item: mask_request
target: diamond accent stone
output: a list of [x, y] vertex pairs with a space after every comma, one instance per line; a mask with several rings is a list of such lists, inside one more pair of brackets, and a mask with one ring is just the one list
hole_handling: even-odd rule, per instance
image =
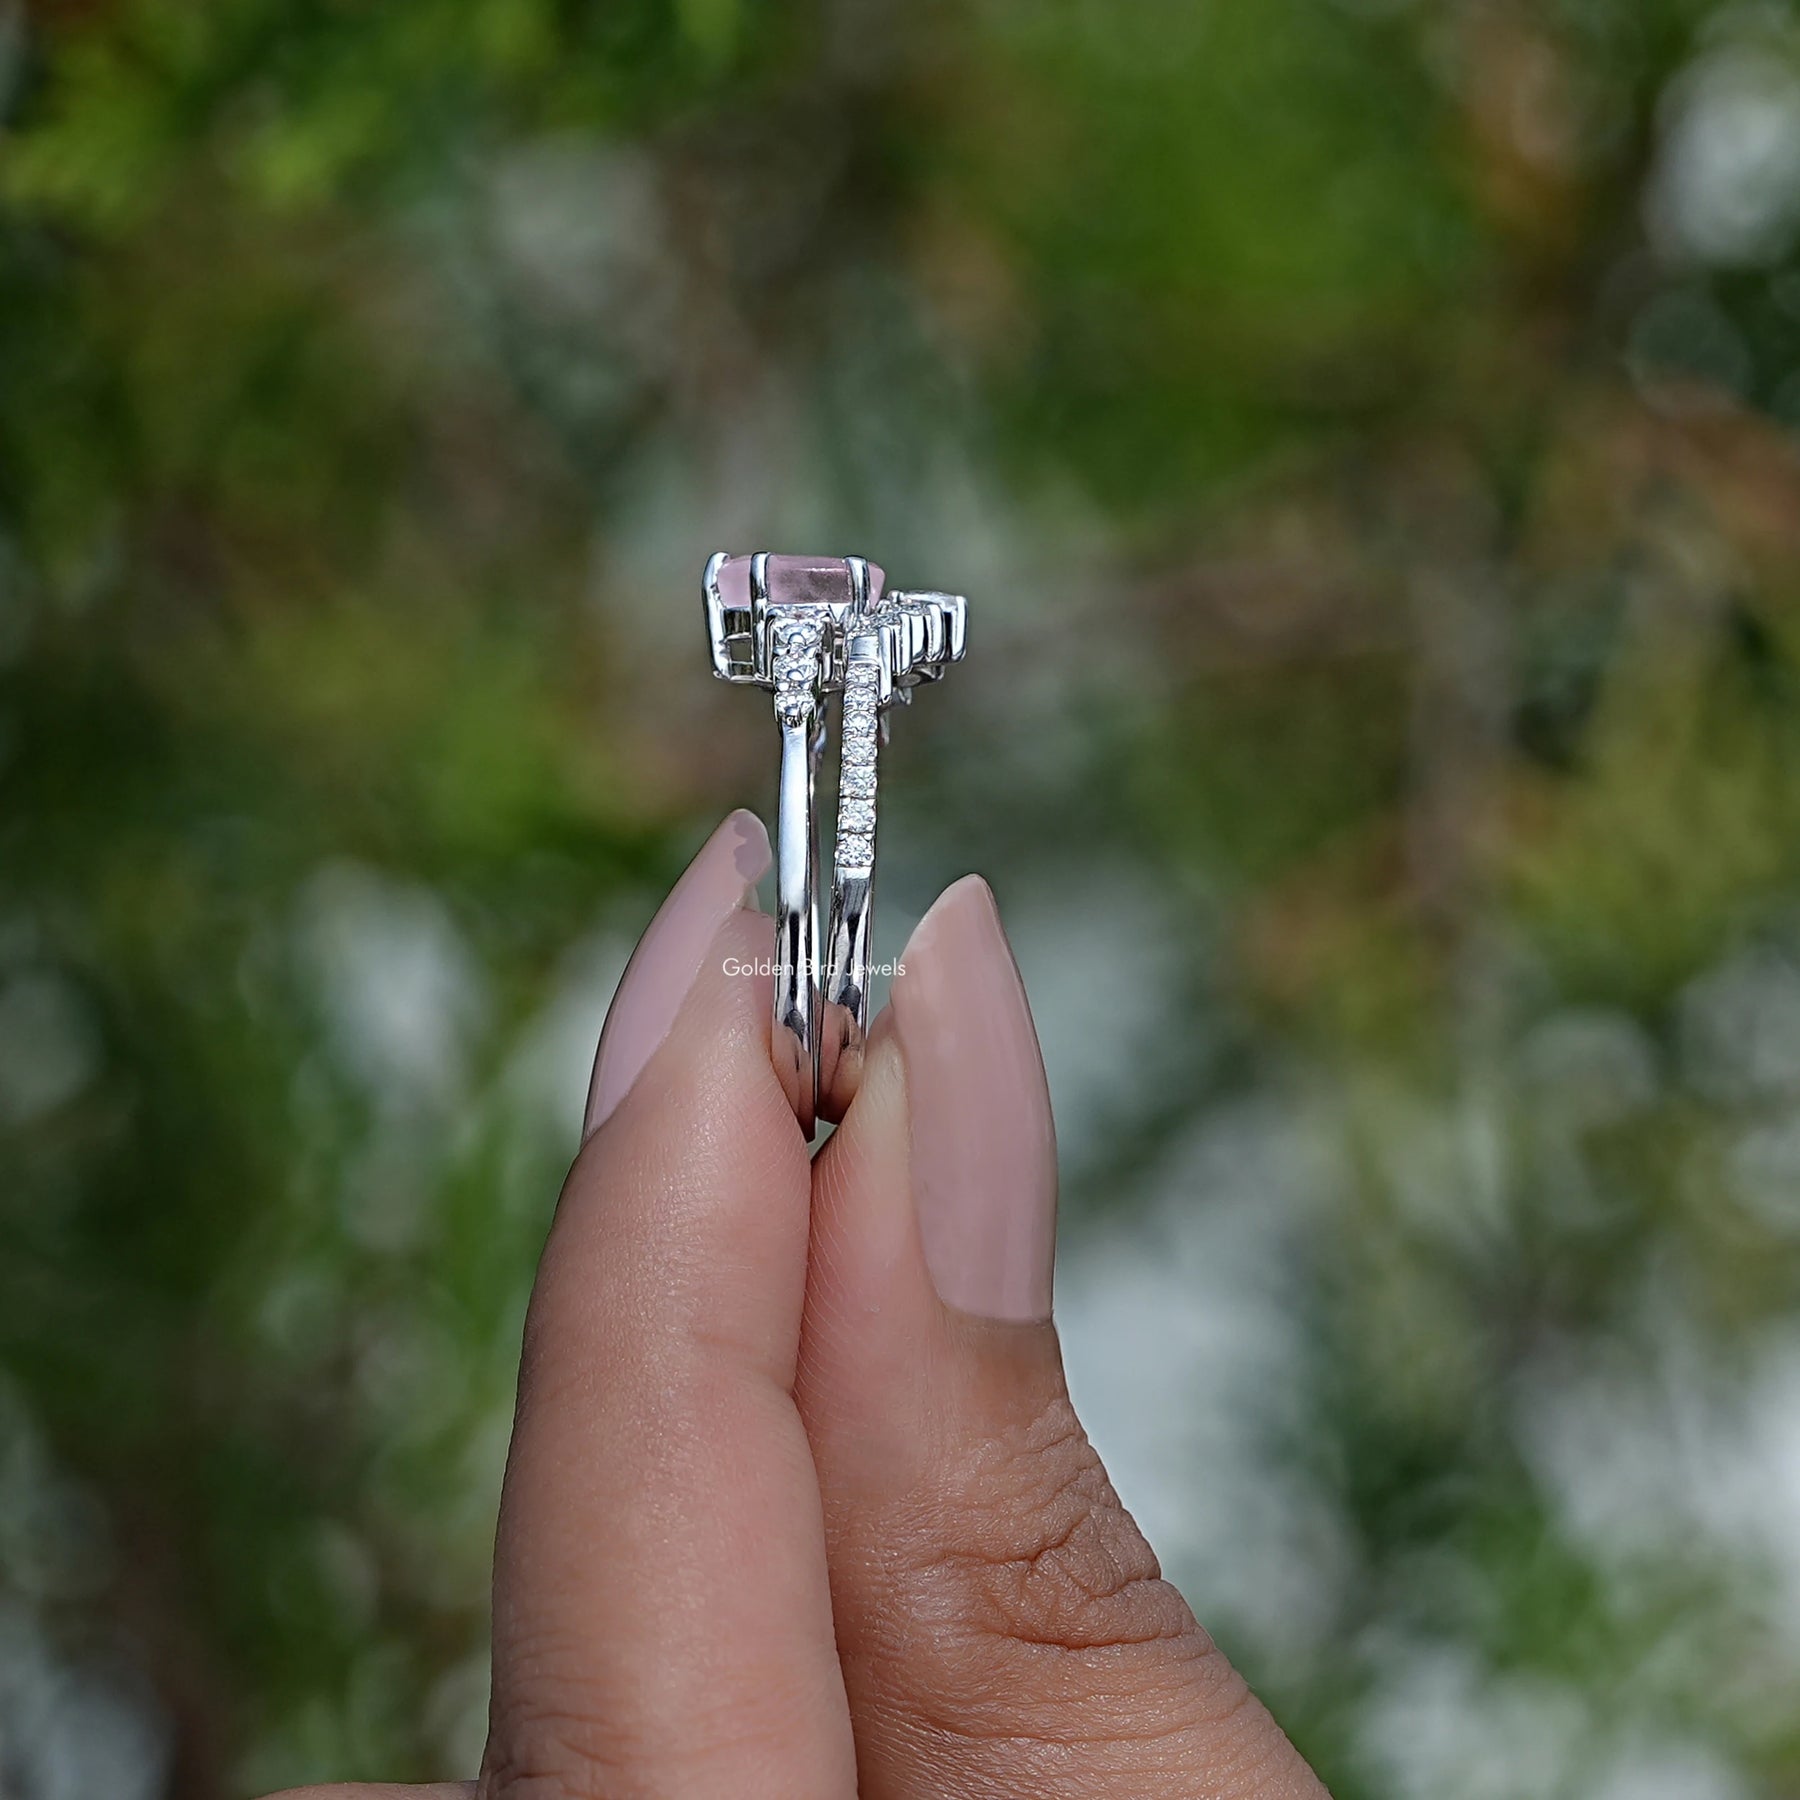
[[841, 793], [848, 797], [858, 799], [872, 799], [876, 791], [876, 780], [874, 767], [866, 765], [856, 765], [844, 769], [841, 779]]
[[857, 834], [872, 833], [875, 825], [875, 808], [872, 800], [867, 799], [847, 798], [840, 803], [838, 824], [840, 832]]
[[852, 739], [846, 738], [843, 749], [843, 762], [850, 767], [873, 765], [876, 757], [876, 749], [872, 738], [862, 738]]
[[837, 840], [836, 862], [845, 869], [867, 870], [873, 867], [873, 840], [870, 834], [840, 832]]

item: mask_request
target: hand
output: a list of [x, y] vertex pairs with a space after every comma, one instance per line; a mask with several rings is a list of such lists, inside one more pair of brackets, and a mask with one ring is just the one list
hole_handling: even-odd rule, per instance
[[597, 1057], [587, 1141], [564, 1189], [531, 1303], [496, 1552], [490, 1735], [477, 1785], [308, 1789], [309, 1800], [478, 1795], [484, 1800], [1115, 1800], [1293, 1800], [1325, 1791], [1196, 1622], [1113, 1491], [1068, 1402], [1050, 1309], [1055, 1196], [1054, 1130], [1030, 1013], [988, 888], [972, 877], [946, 891], [916, 931], [874, 1033], [859, 1098], [813, 1166], [768, 1060], [769, 980], [741, 972], [771, 958], [772, 924], [745, 897], [770, 860], [762, 826], [736, 813], [716, 832], [664, 904], [621, 983]]

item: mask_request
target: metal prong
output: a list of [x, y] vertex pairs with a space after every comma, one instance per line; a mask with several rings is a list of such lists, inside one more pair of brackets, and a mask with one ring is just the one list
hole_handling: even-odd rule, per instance
[[757, 682], [756, 647], [751, 628], [751, 615], [745, 608], [728, 606], [723, 594], [720, 578], [722, 568], [729, 559], [728, 553], [719, 550], [708, 558], [703, 575], [702, 592], [712, 668], [715, 677], [736, 683]]
[[948, 643], [947, 655], [950, 661], [959, 661], [963, 659], [966, 647], [967, 601], [966, 596], [948, 594], [938, 596], [945, 621]]
[[927, 601], [922, 608], [922, 616], [925, 628], [922, 658], [927, 664], [940, 665], [946, 660], [948, 653], [948, 629], [946, 615], [940, 607]]
[[886, 640], [883, 633], [865, 628], [845, 637], [845, 678], [847, 683], [850, 669], [857, 664], [871, 664], [877, 671], [876, 705], [885, 705], [893, 692], [889, 660], [885, 653]]
[[727, 552], [716, 551], [708, 558], [703, 575], [702, 592], [713, 672], [716, 678], [729, 679], [730, 670], [725, 628], [723, 599], [718, 580], [720, 570], [727, 559]]
[[844, 560], [851, 579], [852, 601], [852, 614], [858, 618], [866, 616], [869, 611], [870, 596], [872, 583], [869, 564], [866, 558], [859, 556], [846, 556]]
[[750, 628], [753, 657], [758, 677], [765, 682], [773, 680], [773, 652], [772, 633], [773, 625], [768, 606], [768, 552], [752, 553], [749, 565]]

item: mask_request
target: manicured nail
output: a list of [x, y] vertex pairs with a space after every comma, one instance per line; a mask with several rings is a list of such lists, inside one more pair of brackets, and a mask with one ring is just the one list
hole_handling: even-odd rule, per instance
[[990, 888], [977, 876], [968, 876], [945, 891], [913, 932], [892, 985], [891, 1010], [904, 1061], [910, 1118], [911, 1177], [926, 1257], [941, 1299], [965, 1311], [997, 1319], [1038, 1320], [1051, 1312], [1057, 1189], [1055, 1133], [1043, 1063], [1028, 1003]]
[[755, 814], [739, 809], [723, 821], [677, 881], [640, 940], [623, 975], [605, 1021], [592, 1074], [583, 1135], [585, 1141], [616, 1109], [669, 1031], [723, 923], [740, 907], [754, 904], [754, 886], [771, 864], [771, 849], [766, 830]]

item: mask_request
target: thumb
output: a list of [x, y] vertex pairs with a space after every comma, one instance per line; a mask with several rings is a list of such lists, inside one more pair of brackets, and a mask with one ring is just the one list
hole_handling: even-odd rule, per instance
[[813, 1222], [799, 1394], [824, 1497], [834, 1617], [852, 1711], [863, 1800], [1216, 1796], [1218, 1800], [1300, 1800], [1324, 1790], [1191, 1615], [1116, 1495], [1068, 1400], [1050, 1307], [1056, 1188], [1054, 1134], [1036, 1033], [990, 890], [971, 876], [942, 895], [908, 943], [889, 1009], [876, 1025], [858, 1099], [815, 1166]]

